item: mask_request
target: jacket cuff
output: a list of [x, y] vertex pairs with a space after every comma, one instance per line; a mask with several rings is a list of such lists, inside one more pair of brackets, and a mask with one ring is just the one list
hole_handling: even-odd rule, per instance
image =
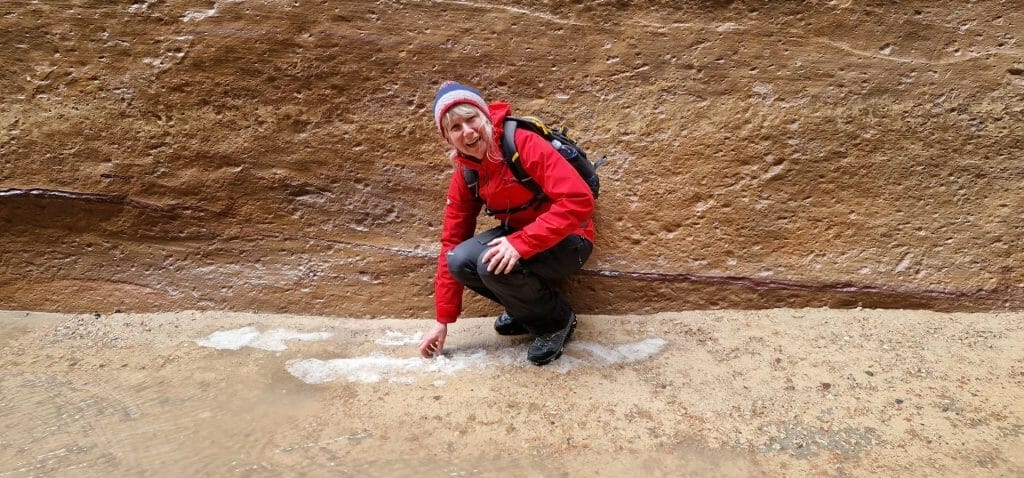
[[509, 242], [516, 250], [520, 255], [522, 259], [528, 259], [538, 252], [530, 249], [522, 238], [523, 234], [521, 230], [507, 236]]
[[436, 320], [441, 323], [448, 324], [456, 322], [458, 315], [458, 311], [450, 308], [438, 308], [436, 311]]

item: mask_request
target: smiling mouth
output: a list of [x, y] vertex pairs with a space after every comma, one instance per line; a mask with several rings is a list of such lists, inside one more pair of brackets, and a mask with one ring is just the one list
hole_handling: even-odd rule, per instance
[[478, 143], [480, 140], [480, 138], [477, 138], [471, 142], [467, 142], [466, 145], [467, 147], [471, 147]]

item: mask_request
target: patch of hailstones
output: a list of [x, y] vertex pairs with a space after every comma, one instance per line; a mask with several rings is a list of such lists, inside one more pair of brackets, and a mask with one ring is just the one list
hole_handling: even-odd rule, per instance
[[[526, 365], [524, 344], [516, 347], [505, 347], [490, 351], [480, 348], [458, 351], [432, 359], [395, 357], [378, 352], [367, 356], [326, 360], [312, 359], [297, 359], [286, 362], [287, 371], [307, 384], [320, 384], [342, 379], [350, 382], [374, 383], [386, 380], [391, 383], [412, 384], [422, 375], [452, 375], [464, 370], [481, 370], [494, 366]], [[660, 352], [669, 342], [660, 338], [649, 338], [638, 342], [609, 346], [588, 342], [570, 342], [563, 357], [544, 368], [559, 373], [565, 373], [580, 366], [590, 365], [605, 366], [643, 361]], [[282, 329], [275, 329], [262, 333], [252, 327], [217, 332], [195, 342], [201, 346], [231, 350], [250, 347], [273, 351], [286, 350], [285, 340], [311, 341], [328, 339], [333, 335], [327, 332], [303, 333]], [[387, 331], [384, 337], [374, 340], [379, 346], [394, 347], [413, 345], [421, 341], [422, 333], [410, 335], [395, 331]], [[444, 379], [431, 382], [436, 386], [444, 385]]]

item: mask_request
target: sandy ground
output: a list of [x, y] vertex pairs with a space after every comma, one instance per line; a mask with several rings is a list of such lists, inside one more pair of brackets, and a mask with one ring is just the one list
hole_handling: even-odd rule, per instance
[[713, 311], [634, 316], [584, 316], [565, 357], [547, 367], [535, 367], [524, 361], [526, 339], [495, 337], [488, 318], [464, 319], [452, 327], [447, 357], [421, 360], [412, 342], [430, 323], [420, 320], [356, 320], [339, 318], [204, 312], [156, 314], [70, 315], [0, 311], [0, 476], [278, 476], [283, 475], [384, 476], [421, 474], [428, 476], [616, 476], [624, 474], [688, 476], [981, 476], [1024, 476], [1024, 313], [958, 314], [913, 311], [780, 309], [765, 311]]

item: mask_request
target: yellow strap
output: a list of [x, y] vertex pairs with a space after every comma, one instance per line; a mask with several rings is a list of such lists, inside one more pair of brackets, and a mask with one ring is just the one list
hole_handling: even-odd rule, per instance
[[526, 120], [533, 124], [543, 132], [545, 136], [551, 136], [551, 130], [543, 121], [536, 117], [530, 116], [525, 116], [521, 118]]

